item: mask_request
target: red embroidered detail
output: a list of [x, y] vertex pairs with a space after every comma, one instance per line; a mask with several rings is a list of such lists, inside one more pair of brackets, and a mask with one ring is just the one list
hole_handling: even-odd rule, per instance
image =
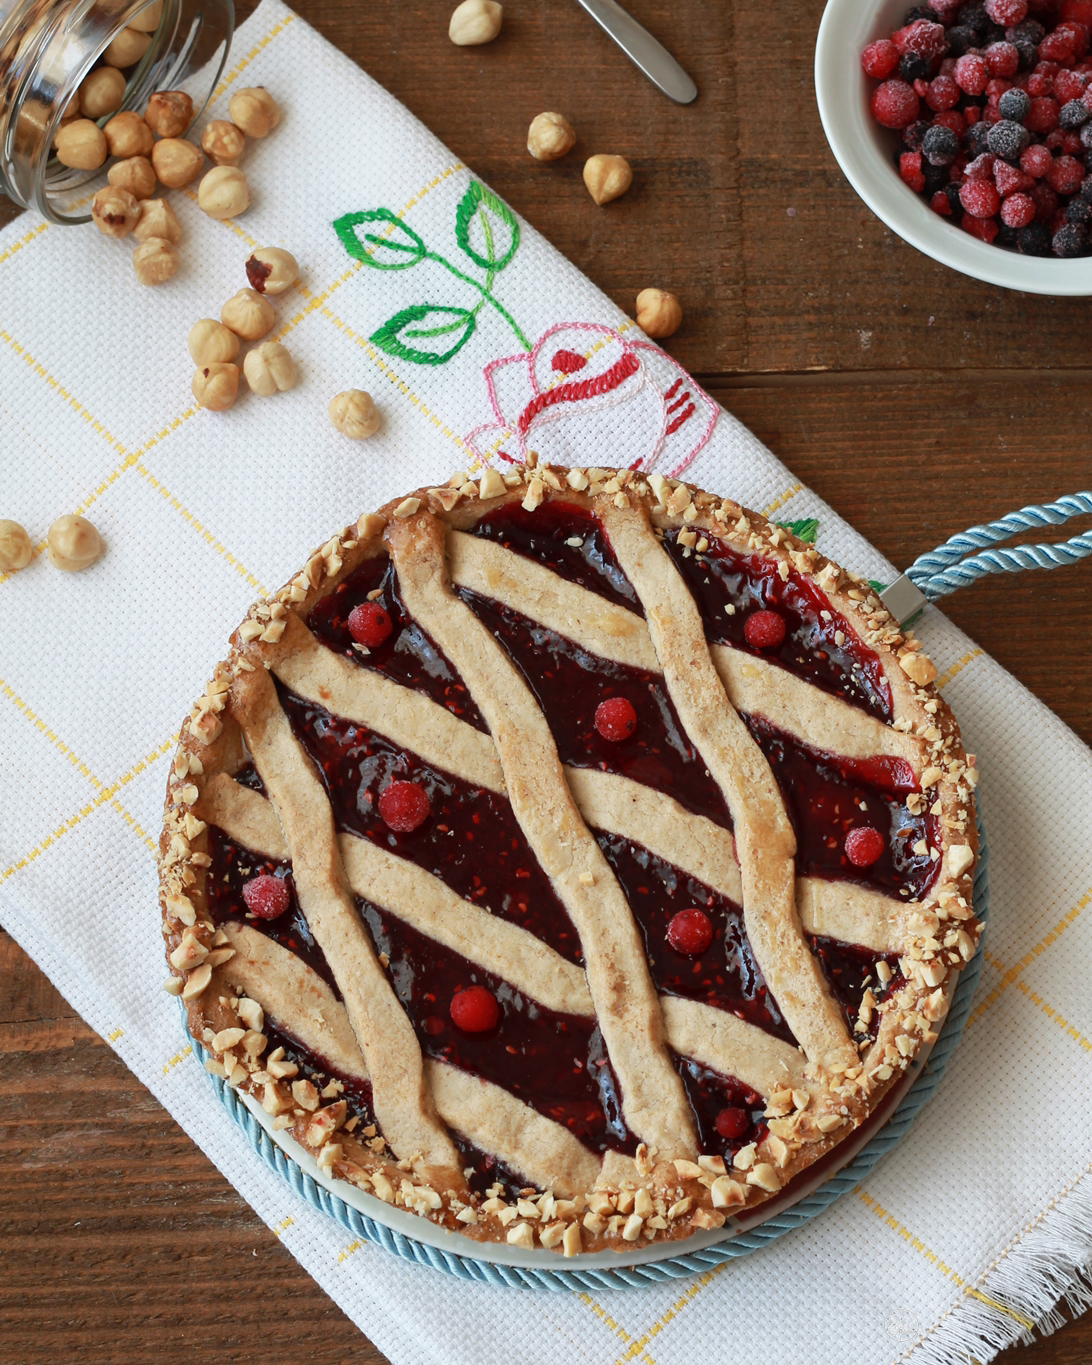
[[505, 451], [498, 451], [497, 454], [500, 459], [508, 463], [513, 464], [518, 462]]
[[539, 412], [560, 403], [577, 401], [610, 392], [639, 370], [638, 359], [632, 353], [625, 353], [613, 366], [597, 377], [572, 384], [563, 384], [554, 389], [539, 395], [525, 408], [519, 419], [518, 430], [523, 436]]
[[664, 396], [665, 401], [670, 400], [674, 395], [682, 384], [683, 382], [682, 377], [675, 379], [675, 381], [665, 393]]
[[681, 427], [690, 417], [694, 415], [695, 408], [693, 403], [689, 403], [687, 407], [669, 424], [664, 435], [669, 436]]
[[670, 413], [681, 407], [690, 400], [690, 394], [688, 390], [665, 410]]
[[577, 372], [585, 367], [587, 363], [584, 357], [570, 350], [562, 349], [556, 352], [552, 360], [552, 370], [568, 374]]

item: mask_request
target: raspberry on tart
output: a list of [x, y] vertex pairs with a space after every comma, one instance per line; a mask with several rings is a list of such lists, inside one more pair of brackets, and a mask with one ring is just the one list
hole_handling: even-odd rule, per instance
[[159, 868], [170, 990], [182, 997], [209, 1068], [252, 1096], [338, 1179], [467, 1236], [564, 1254], [686, 1238], [779, 1193], [865, 1122], [940, 1028], [956, 973], [974, 955], [979, 928], [971, 910], [976, 769], [933, 682], [937, 671], [868, 587], [752, 511], [654, 473], [515, 467], [401, 498], [330, 541], [321, 565], [254, 607], [183, 728], [168, 787]]

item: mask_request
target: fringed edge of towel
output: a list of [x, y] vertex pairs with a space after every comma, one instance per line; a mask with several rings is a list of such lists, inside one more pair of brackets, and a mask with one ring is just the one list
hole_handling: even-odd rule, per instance
[[1029, 1346], [1038, 1336], [1049, 1335], [1067, 1322], [1060, 1309], [1063, 1301], [1075, 1316], [1092, 1308], [1092, 1167], [1091, 1163], [1007, 1246], [976, 1284], [964, 1284], [961, 1299], [944, 1313], [932, 1329], [899, 1357], [900, 1361], [912, 1358], [915, 1365], [952, 1365], [952, 1361], [968, 1359], [985, 1364], [1000, 1351], [1018, 1342]]

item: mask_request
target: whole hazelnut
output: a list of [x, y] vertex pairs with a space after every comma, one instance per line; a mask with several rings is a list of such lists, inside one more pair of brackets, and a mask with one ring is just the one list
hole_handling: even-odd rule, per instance
[[264, 138], [280, 121], [280, 110], [276, 102], [264, 87], [254, 87], [240, 90], [229, 101], [228, 112], [231, 120], [247, 137]]
[[122, 158], [150, 155], [155, 140], [151, 130], [141, 117], [135, 111], [127, 111], [115, 115], [105, 126], [103, 130], [107, 140], [110, 156]]
[[452, 42], [461, 46], [484, 44], [494, 40], [500, 32], [503, 12], [502, 5], [494, 0], [463, 0], [452, 13], [449, 24], [449, 37]]
[[135, 156], [114, 163], [107, 172], [109, 184], [126, 189], [139, 201], [150, 199], [154, 195], [156, 187], [156, 176], [151, 163], [145, 156]]
[[677, 297], [669, 292], [654, 288], [646, 288], [639, 293], [636, 300], [636, 320], [646, 335], [652, 338], [667, 338], [677, 331], [682, 321], [682, 309]]
[[133, 66], [143, 57], [151, 42], [149, 34], [128, 26], [116, 36], [105, 50], [103, 58], [107, 66], [114, 68], [127, 68]]
[[273, 341], [264, 343], [249, 352], [244, 359], [243, 370], [250, 388], [257, 396], [269, 396], [276, 392], [291, 389], [297, 381], [296, 366], [289, 352], [281, 343]]
[[0, 519], [0, 572], [7, 573], [15, 572], [23, 568], [30, 562], [33, 552], [29, 537], [23, 526], [12, 520]]
[[583, 170], [583, 177], [586, 186], [596, 204], [602, 205], [624, 194], [632, 184], [632, 172], [628, 162], [619, 155], [597, 154], [588, 159]]
[[198, 203], [203, 212], [216, 219], [221, 220], [236, 218], [246, 210], [250, 203], [249, 185], [243, 172], [234, 166], [217, 166], [204, 175], [198, 190]]
[[353, 440], [364, 439], [374, 435], [380, 424], [380, 416], [370, 395], [364, 391], [353, 389], [338, 394], [330, 402], [328, 412], [331, 423], [340, 433]]
[[275, 296], [282, 294], [298, 280], [299, 270], [295, 259], [288, 251], [278, 248], [260, 248], [251, 255], [246, 264], [246, 273], [252, 287], [259, 293]]
[[162, 0], [154, 0], [155, 2], [147, 6], [129, 21], [129, 26], [142, 32], [154, 32], [160, 21], [162, 10]]
[[190, 356], [198, 368], [213, 363], [233, 362], [239, 353], [240, 343], [238, 336], [217, 320], [205, 318], [195, 323], [188, 334], [187, 343]]
[[139, 203], [132, 193], [122, 186], [107, 185], [98, 190], [93, 197], [91, 207], [92, 220], [103, 234], [115, 238], [123, 238], [132, 231], [139, 217]]
[[190, 142], [179, 138], [164, 138], [156, 143], [152, 151], [152, 163], [159, 179], [169, 188], [180, 188], [190, 183], [200, 172], [204, 159], [200, 149]]
[[194, 397], [202, 408], [213, 411], [222, 411], [232, 406], [238, 393], [240, 370], [234, 363], [213, 362], [199, 368], [194, 375], [191, 386]]
[[177, 246], [165, 238], [148, 237], [135, 250], [133, 256], [133, 266], [138, 281], [141, 285], [150, 286], [159, 285], [174, 276], [180, 263], [180, 253]]
[[70, 122], [74, 119], [80, 117], [79, 100], [79, 91], [77, 91], [67, 103], [61, 117], [61, 123], [64, 124]]
[[56, 149], [58, 158], [63, 165], [82, 170], [97, 170], [107, 159], [107, 141], [101, 129], [91, 119], [81, 118], [63, 126], [58, 132], [56, 138]]
[[155, 134], [163, 138], [177, 138], [188, 128], [194, 117], [194, 106], [191, 98], [187, 93], [180, 91], [161, 91], [151, 94], [144, 114], [145, 121]]
[[274, 310], [268, 300], [252, 289], [242, 289], [225, 303], [221, 312], [221, 322], [243, 340], [256, 341], [268, 334], [274, 323]]
[[49, 562], [55, 567], [67, 572], [79, 571], [93, 563], [103, 552], [103, 542], [96, 528], [85, 518], [74, 515], [66, 515], [55, 520], [49, 528], [47, 535], [47, 551]]
[[120, 107], [125, 93], [125, 79], [121, 72], [111, 67], [100, 67], [89, 74], [80, 85], [79, 92], [81, 114], [86, 118], [97, 119], [113, 112]]
[[245, 149], [245, 134], [231, 122], [224, 120], [213, 120], [205, 127], [200, 144], [206, 155], [216, 165], [237, 165]]
[[147, 200], [140, 203], [140, 215], [133, 231], [138, 240], [145, 241], [151, 238], [161, 238], [176, 244], [181, 238], [181, 226], [172, 208], [166, 200], [160, 198]]
[[546, 112], [537, 116], [530, 124], [527, 143], [528, 150], [535, 159], [549, 161], [561, 158], [571, 150], [576, 140], [575, 132], [568, 120], [561, 114], [554, 112]]

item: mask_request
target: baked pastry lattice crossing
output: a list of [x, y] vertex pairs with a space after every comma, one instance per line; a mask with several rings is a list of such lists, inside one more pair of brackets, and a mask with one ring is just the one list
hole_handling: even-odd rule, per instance
[[160, 876], [172, 991], [183, 996], [211, 1068], [250, 1093], [332, 1172], [376, 1196], [484, 1240], [577, 1251], [687, 1235], [774, 1195], [860, 1125], [935, 1032], [953, 975], [973, 954], [974, 772], [921, 649], [892, 622], [870, 588], [759, 516], [677, 482], [627, 471], [517, 468], [418, 492], [331, 539], [283, 590], [253, 607], [184, 727], [168, 790]]

